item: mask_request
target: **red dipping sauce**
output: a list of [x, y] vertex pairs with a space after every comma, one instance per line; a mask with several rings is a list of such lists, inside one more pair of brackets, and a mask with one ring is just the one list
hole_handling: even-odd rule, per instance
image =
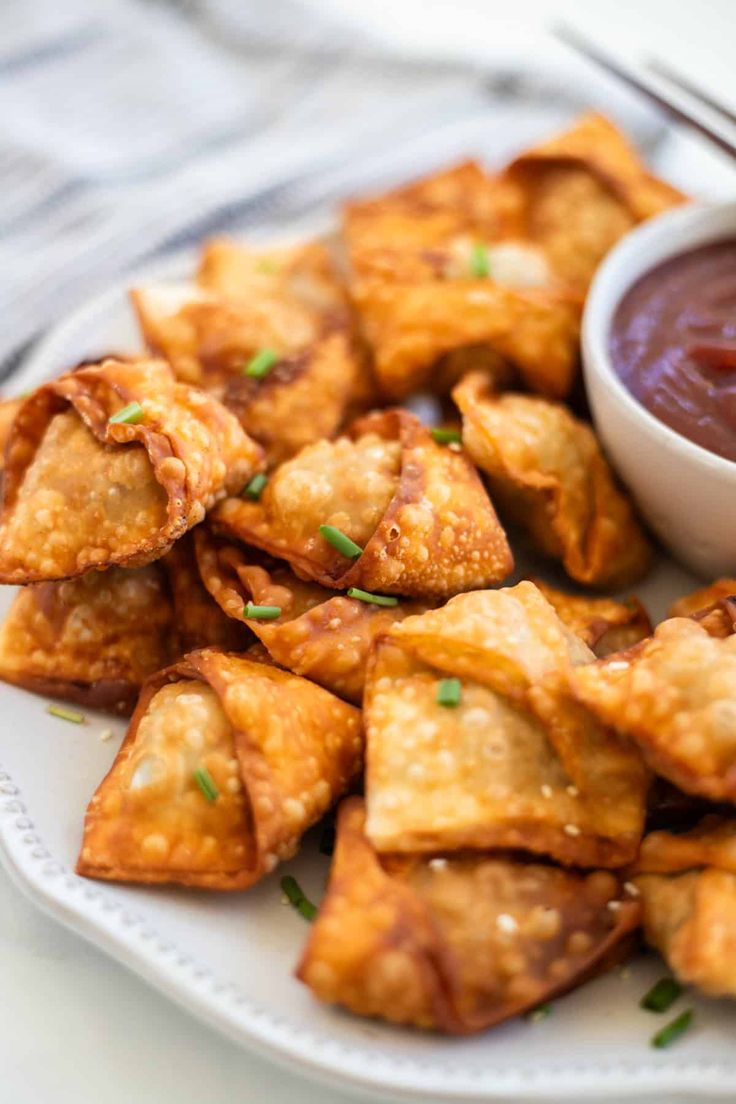
[[630, 392], [657, 418], [691, 441], [722, 457], [736, 461], [736, 238], [705, 245], [673, 257], [648, 272], [633, 285], [619, 304], [612, 322], [609, 345], [614, 368]]

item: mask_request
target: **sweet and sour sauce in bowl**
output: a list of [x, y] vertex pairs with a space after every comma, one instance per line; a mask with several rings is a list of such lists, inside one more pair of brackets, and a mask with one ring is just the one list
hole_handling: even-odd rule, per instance
[[585, 379], [597, 432], [616, 469], [631, 490], [646, 521], [668, 549], [687, 566], [705, 577], [736, 574], [736, 202], [714, 205], [691, 204], [663, 214], [633, 231], [610, 253], [595, 277], [584, 312], [582, 341]]

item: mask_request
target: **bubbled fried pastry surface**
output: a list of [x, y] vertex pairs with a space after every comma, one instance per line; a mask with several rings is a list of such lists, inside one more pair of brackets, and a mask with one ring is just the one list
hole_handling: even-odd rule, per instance
[[[473, 467], [462, 453], [436, 443], [414, 415], [400, 409], [372, 413], [354, 424], [347, 446], [342, 439], [305, 450], [272, 476], [259, 502], [227, 499], [213, 514], [214, 531], [244, 541], [289, 561], [298, 574], [339, 590], [357, 587], [371, 592], [434, 599], [501, 580], [512, 569], [513, 559], [502, 527]], [[331, 546], [318, 532], [321, 524], [334, 524], [364, 549], [352, 562]], [[354, 445], [360, 445], [366, 463], [361, 473], [357, 466]], [[391, 474], [388, 465], [398, 465], [398, 474]], [[285, 487], [281, 477], [286, 468], [288, 480]]]
[[[362, 701], [366, 667], [373, 640], [397, 621], [426, 608], [420, 603], [403, 601], [394, 607], [385, 608], [333, 593], [317, 584], [300, 580], [285, 563], [271, 560], [256, 552], [216, 538], [203, 525], [194, 532], [199, 573], [209, 593], [228, 617], [247, 625], [265, 646], [275, 662], [299, 675], [309, 678], [349, 701], [359, 705]], [[278, 618], [267, 621], [246, 617], [247, 602], [281, 609]]]
[[172, 659], [173, 610], [162, 573], [156, 564], [138, 569], [113, 568], [103, 573], [94, 572], [74, 580], [38, 584], [20, 590], [0, 631], [0, 679], [43, 693], [122, 713], [132, 712], [142, 682]]
[[[81, 874], [117, 881], [168, 882], [219, 890], [246, 888], [295, 852], [304, 832], [345, 789], [362, 764], [363, 738], [359, 712], [315, 685], [261, 661], [208, 648], [191, 654], [153, 677], [144, 688], [124, 742], [109, 773], [89, 805], [78, 869]], [[194, 775], [200, 768], [208, 771], [216, 789], [213, 800], [208, 800]]]
[[630, 650], [577, 669], [570, 673], [570, 684], [576, 697], [605, 723], [614, 726], [622, 735], [638, 744], [652, 768], [686, 792], [718, 800], [733, 800], [736, 790], [736, 637], [713, 637], [695, 621], [675, 617], [658, 625], [653, 636]]
[[328, 890], [298, 969], [298, 975], [321, 999], [364, 1015], [457, 1033], [475, 1032], [503, 1020], [573, 986], [615, 953], [616, 946], [638, 922], [638, 904], [622, 900], [615, 911], [607, 906], [622, 895], [619, 880], [607, 871], [581, 875], [553, 867], [509, 861], [502, 856], [379, 859], [363, 833], [363, 803], [356, 798], [344, 802], [339, 812], [337, 848]]
[[[89, 805], [78, 871], [88, 876], [147, 882], [175, 881], [204, 887], [225, 888], [252, 881], [255, 859], [248, 809], [241, 780], [232, 727], [213, 689], [199, 680], [183, 680], [157, 689], [137, 721], [134, 739], [126, 741], [111, 770]], [[205, 767], [220, 792], [216, 802], [209, 802], [195, 781], [194, 770]]]
[[528, 530], [541, 553], [561, 560], [566, 573], [577, 582], [611, 588], [640, 579], [651, 563], [651, 550], [628, 498], [618, 487], [591, 428], [571, 414], [567, 407], [541, 398], [517, 394], [494, 394], [483, 375], [475, 373], [465, 378], [452, 392], [463, 417], [463, 443], [476, 464], [486, 474], [495, 498], [506, 515]]
[[[159, 557], [225, 494], [241, 487], [261, 463], [261, 450], [243, 431], [233, 416], [210, 396], [176, 382], [165, 363], [150, 360], [108, 361], [84, 367], [44, 385], [26, 399], [14, 421], [7, 451], [3, 509], [0, 518], [0, 579], [22, 583], [69, 577], [116, 564], [140, 566]], [[52, 520], [42, 513], [39, 522], [50, 534], [43, 546], [30, 539], [36, 515], [47, 508]], [[114, 423], [109, 420], [133, 402], [141, 409], [133, 422]]]
[[[582, 641], [574, 637], [531, 583], [513, 588], [460, 595], [441, 609], [399, 622], [377, 645], [367, 679], [365, 705], [367, 740], [367, 834], [378, 850], [407, 852], [465, 848], [509, 847], [544, 853], [569, 864], [619, 866], [634, 859], [643, 828], [648, 780], [639, 755], [594, 720], [570, 698], [564, 676], [576, 664], [587, 664], [593, 657]], [[448, 709], [437, 699], [442, 678], [460, 679], [459, 703]]]

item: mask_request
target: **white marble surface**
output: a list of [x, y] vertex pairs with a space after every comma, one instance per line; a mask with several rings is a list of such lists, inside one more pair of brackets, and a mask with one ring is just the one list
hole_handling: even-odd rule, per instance
[[[190, 1104], [268, 1101], [272, 1104], [344, 1104], [345, 1095], [313, 1085], [240, 1050], [177, 1009], [135, 977], [35, 910], [0, 871], [0, 952], [3, 968], [0, 1014], [0, 1101], [7, 1104]], [[732, 0], [644, 0], [590, 0], [584, 8], [573, 0], [547, 4], [542, 0], [516, 0], [511, 4], [488, 0], [425, 0], [352, 0], [355, 7], [383, 5], [404, 32], [422, 6], [424, 19], [436, 20], [439, 40], [443, 19], [460, 19], [466, 6], [477, 20], [481, 6], [490, 26], [519, 40], [526, 22], [537, 27], [555, 15], [563, 15], [630, 57], [656, 51], [736, 104], [733, 58], [735, 39]]]

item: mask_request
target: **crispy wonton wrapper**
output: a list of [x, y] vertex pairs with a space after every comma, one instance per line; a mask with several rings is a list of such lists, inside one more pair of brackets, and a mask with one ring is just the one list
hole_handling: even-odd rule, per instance
[[[506, 537], [472, 464], [463, 453], [436, 443], [415, 416], [399, 409], [371, 414], [351, 426], [350, 436], [310, 446], [275, 471], [258, 503], [230, 497], [211, 516], [216, 531], [255, 546], [289, 562], [298, 575], [334, 589], [357, 587], [370, 592], [434, 599], [498, 582], [511, 572], [513, 561]], [[322, 523], [337, 527], [364, 551], [352, 561], [328, 543], [319, 532]]]
[[[242, 487], [260, 464], [261, 451], [223, 406], [206, 394], [175, 381], [164, 362], [147, 360], [123, 362], [109, 359], [47, 383], [26, 399], [15, 419], [7, 451], [3, 508], [0, 517], [0, 582], [25, 583], [72, 577], [116, 564], [139, 567], [160, 557], [220, 499]], [[135, 424], [110, 422], [110, 418], [134, 402], [143, 408]]]
[[[173, 883], [219, 890], [245, 889], [295, 852], [303, 834], [344, 791], [361, 765], [363, 743], [359, 711], [306, 680], [253, 658], [208, 649], [191, 654], [152, 678], [144, 688], [127, 735], [111, 769], [89, 804], [78, 873], [101, 879], [147, 883]], [[197, 772], [205, 772], [204, 787], [197, 783]]]
[[635, 596], [622, 602], [609, 598], [595, 598], [584, 595], [576, 595], [558, 590], [538, 578], [530, 579], [554, 608], [561, 620], [587, 644], [598, 658], [634, 645], [651, 634], [652, 624], [644, 607]]
[[327, 894], [313, 926], [297, 974], [320, 1000], [344, 1006], [355, 1013], [450, 1033], [477, 1032], [568, 991], [619, 959], [627, 949], [627, 938], [639, 922], [639, 903], [623, 898], [619, 880], [610, 872], [579, 873], [494, 855], [440, 857], [378, 857], [364, 833], [362, 800], [352, 797], [342, 803], [338, 817], [337, 843]]
[[669, 617], [686, 617], [696, 615], [709, 610], [723, 601], [736, 596], [736, 579], [725, 577], [719, 579], [708, 585], [684, 596], [675, 601], [671, 606], [669, 612]]
[[701, 795], [712, 800], [736, 800], [736, 636], [712, 636], [704, 626], [689, 618], [673, 618], [660, 624], [651, 637], [633, 648], [571, 671], [568, 679], [575, 696], [600, 719], [639, 745], [650, 766], [685, 792]]
[[[286, 564], [249, 549], [216, 538], [203, 526], [194, 531], [198, 566], [202, 582], [227, 617], [249, 628], [267, 649], [274, 662], [327, 688], [337, 695], [357, 704], [362, 700], [368, 654], [374, 639], [404, 617], [425, 611], [426, 607], [416, 602], [401, 602], [397, 607], [385, 608], [333, 593], [316, 583], [299, 580]], [[247, 602], [257, 605], [278, 606], [282, 612], [277, 619], [266, 621], [244, 616]]]
[[189, 652], [208, 647], [214, 647], [229, 651], [244, 652], [253, 642], [253, 637], [245, 625], [239, 623], [227, 615], [204, 585], [198, 567], [195, 552], [194, 539], [202, 527], [197, 527], [174, 545], [161, 562], [168, 576], [174, 611], [175, 657], [180, 657]]
[[628, 499], [618, 487], [591, 428], [573, 416], [567, 407], [538, 397], [516, 394], [495, 395], [483, 373], [472, 373], [455, 388], [452, 395], [463, 415], [463, 443], [474, 461], [488, 477], [493, 495], [508, 516], [528, 530], [542, 553], [561, 560], [568, 575], [580, 583], [612, 588], [625, 585], [642, 576], [650, 565], [651, 551]]
[[708, 813], [688, 830], [675, 832], [663, 830], [648, 833], [644, 838], [635, 868], [638, 873], [677, 873], [700, 867], [712, 866], [736, 874], [736, 816], [719, 813]]
[[692, 984], [711, 996], [736, 996], [736, 874], [712, 867], [674, 875], [646, 874], [634, 878], [643, 906], [645, 936], [648, 942], [660, 952], [674, 974], [685, 984]]
[[[467, 162], [373, 200], [349, 204], [345, 212], [344, 231], [352, 272], [351, 291], [359, 312], [364, 335], [374, 351], [376, 376], [383, 394], [395, 401], [419, 389], [449, 390], [458, 373], [480, 365], [496, 374], [509, 361], [531, 388], [560, 397], [567, 393], [576, 374], [580, 300], [555, 280], [543, 253], [529, 241], [501, 242], [496, 183], [475, 162]], [[488, 262], [489, 275], [473, 274], [474, 250], [481, 247]]]
[[[366, 684], [367, 777], [368, 836], [379, 851], [407, 852], [458, 849], [512, 848], [547, 854], [567, 865], [620, 867], [634, 859], [643, 830], [648, 777], [637, 750], [625, 745], [572, 701], [564, 681], [569, 670], [594, 658], [588, 647], [565, 626], [534, 585], [526, 581], [512, 588], [459, 595], [442, 608], [402, 621], [377, 643]], [[461, 679], [460, 702], [450, 709], [437, 701], [441, 681], [449, 676]]]
[[497, 204], [502, 213], [503, 236], [531, 240], [540, 247], [557, 277], [584, 294], [600, 262], [615, 243], [637, 223], [685, 201], [686, 197], [678, 190], [650, 174], [622, 133], [605, 116], [588, 112], [568, 130], [527, 151], [510, 164], [498, 181], [499, 197]]
[[173, 611], [165, 579], [157, 563], [138, 569], [113, 568], [103, 573], [95, 572], [78, 579], [37, 584], [19, 590], [0, 632], [0, 679], [42, 694], [121, 714], [131, 714], [144, 680], [172, 660]]
[[[353, 322], [344, 289], [334, 271], [326, 248], [318, 243], [264, 253], [224, 239], [206, 244], [199, 275], [199, 285], [140, 288], [131, 294], [148, 347], [169, 361], [177, 377], [211, 391], [235, 413], [245, 430], [264, 446], [270, 464], [279, 463], [313, 441], [334, 436], [348, 419], [367, 407], [374, 394], [369, 370], [353, 336]], [[248, 378], [243, 371], [254, 355], [264, 349], [273, 350], [279, 358], [263, 379]]]
[[5, 461], [5, 451], [15, 417], [23, 402], [23, 398], [9, 398], [11, 399], [0, 400], [0, 477], [4, 471]]
[[646, 939], [662, 953], [672, 971], [686, 984], [694, 984], [708, 994], [718, 996], [736, 996], [736, 817], [713, 814], [705, 817], [691, 830], [676, 834], [665, 831], [654, 832], [645, 837], [637, 866], [638, 876], [633, 880], [642, 898]]

